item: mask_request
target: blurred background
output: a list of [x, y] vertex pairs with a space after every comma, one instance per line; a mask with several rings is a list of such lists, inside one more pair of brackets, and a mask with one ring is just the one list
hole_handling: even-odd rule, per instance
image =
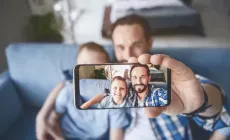
[[[153, 30], [155, 41], [153, 46], [160, 47], [168, 47], [172, 46], [183, 47], [229, 47], [230, 29], [230, 0], [180, 0], [183, 2], [183, 6], [175, 11], [175, 9], [166, 10], [163, 8], [159, 9], [148, 7], [150, 9], [143, 9], [127, 11], [126, 10], [117, 8], [120, 5], [115, 5], [113, 0], [48, 0], [22, 0], [18, 1], [8, 0], [1, 0], [0, 5], [1, 22], [0, 23], [0, 73], [7, 68], [5, 49], [9, 43], [20, 42], [51, 42], [74, 43], [83, 43], [89, 41], [94, 41], [103, 45], [107, 45], [112, 44], [110, 39], [108, 38], [110, 25], [111, 20], [130, 12], [136, 12], [142, 15], [150, 16], [149, 21], [155, 25]], [[170, 33], [164, 30], [171, 28]]]

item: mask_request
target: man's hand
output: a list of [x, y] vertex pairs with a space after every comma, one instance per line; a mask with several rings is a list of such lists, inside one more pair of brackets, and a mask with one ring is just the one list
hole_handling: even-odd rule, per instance
[[45, 118], [41, 112], [40, 111], [36, 118], [36, 138], [39, 140], [64, 140], [64, 136], [63, 138], [62, 133], [59, 123], [59, 122], [56, 116], [55, 117], [55, 113], [53, 110], [48, 118]]
[[137, 58], [133, 57], [130, 58], [128, 62], [131, 63], [136, 63], [138, 62], [142, 64], [148, 64], [150, 63], [154, 65], [160, 65], [166, 68], [172, 69], [171, 70], [171, 76], [172, 82], [171, 80], [172, 86], [171, 84], [172, 89], [171, 94], [171, 102], [169, 106], [165, 107], [151, 107], [145, 108], [145, 112], [148, 117], [152, 118], [157, 116], [161, 114], [162, 112], [169, 115], [176, 115], [182, 113], [190, 113], [195, 110], [199, 108], [204, 102], [204, 96], [202, 87], [199, 81], [195, 76], [191, 69], [182, 63], [174, 59], [173, 59], [166, 55], [160, 54], [155, 55], [143, 54]]

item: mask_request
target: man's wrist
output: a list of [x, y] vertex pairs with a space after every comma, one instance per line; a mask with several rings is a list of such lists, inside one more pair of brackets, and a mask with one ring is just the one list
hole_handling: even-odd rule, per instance
[[198, 117], [200, 113], [204, 113], [207, 109], [211, 107], [213, 105], [209, 105], [208, 96], [204, 88], [203, 87], [202, 85], [203, 92], [204, 98], [204, 103], [197, 109], [189, 113], [183, 113], [183, 115], [190, 116], [197, 116], [198, 114]]

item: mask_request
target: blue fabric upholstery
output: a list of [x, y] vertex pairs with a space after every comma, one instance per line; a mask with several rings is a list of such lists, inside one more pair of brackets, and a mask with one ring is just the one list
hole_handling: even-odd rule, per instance
[[[48, 94], [60, 81], [64, 80], [64, 75], [63, 77], [62, 71], [68, 69], [73, 69], [75, 65], [78, 46], [71, 45], [57, 44], [11, 44], [6, 50], [6, 54], [8, 63], [9, 71], [13, 80], [20, 89], [20, 94], [25, 102], [31, 105], [39, 107], [43, 104]], [[110, 54], [113, 54], [110, 47], [106, 49]]]
[[22, 109], [22, 104], [20, 98], [17, 93], [11, 80], [8, 72], [5, 72], [0, 75], [0, 140], [1, 138], [1, 137], [11, 126], [22, 114], [23, 108]]
[[[80, 93], [82, 98], [86, 101], [90, 100], [93, 97], [97, 94], [102, 93], [104, 93], [104, 90], [105, 88], [110, 89], [110, 82], [109, 80], [93, 79], [81, 79], [80, 82]], [[95, 105], [92, 107], [97, 107], [97, 105]]]
[[39, 108], [33, 107], [29, 107], [27, 106], [24, 110], [24, 111], [23, 115], [18, 118], [17, 120], [11, 127], [4, 135], [1, 139], [1, 136], [0, 139], [5, 140], [34, 140], [36, 139], [35, 128], [35, 122], [36, 116], [39, 110]]

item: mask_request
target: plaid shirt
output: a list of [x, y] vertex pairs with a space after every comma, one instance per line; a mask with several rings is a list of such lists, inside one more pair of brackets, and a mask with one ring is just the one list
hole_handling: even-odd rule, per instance
[[155, 106], [165, 106], [167, 104], [168, 98], [167, 93], [168, 95], [167, 90], [166, 90], [162, 88], [155, 88], [154, 85], [148, 85], [148, 89], [150, 89], [145, 97], [143, 102], [142, 103], [138, 103], [139, 101], [138, 102], [138, 97], [135, 92], [132, 88], [132, 86], [130, 83], [129, 88], [129, 96], [128, 98], [130, 102], [133, 105], [131, 106], [137, 107], [141, 107], [146, 106], [144, 107]]
[[[191, 128], [190, 130], [189, 122], [189, 117], [182, 115], [173, 116], [169, 116], [164, 114], [161, 114], [161, 115], [155, 118], [149, 120], [152, 130], [154, 133], [156, 139], [166, 140], [170, 139], [192, 139]], [[227, 104], [226, 100], [225, 99], [224, 105], [220, 113], [216, 116], [212, 118], [207, 119], [201, 118], [197, 116], [193, 117], [190, 118], [194, 120], [196, 124], [208, 131], [212, 131], [223, 128], [229, 126], [230, 126], [230, 115], [226, 110], [230, 111], [230, 107]], [[196, 76], [200, 81], [203, 84], [211, 84], [219, 88], [223, 95], [224, 95], [224, 91], [216, 84], [212, 81], [201, 76], [197, 75]], [[130, 120], [132, 120], [130, 127], [131, 126], [135, 127], [136, 121], [138, 116], [136, 115], [135, 111], [131, 110], [128, 111], [131, 111], [130, 114], [135, 114], [130, 116], [134, 117]], [[133, 104], [137, 105], [137, 98], [133, 91], [129, 97], [130, 101], [131, 100], [135, 102]]]

